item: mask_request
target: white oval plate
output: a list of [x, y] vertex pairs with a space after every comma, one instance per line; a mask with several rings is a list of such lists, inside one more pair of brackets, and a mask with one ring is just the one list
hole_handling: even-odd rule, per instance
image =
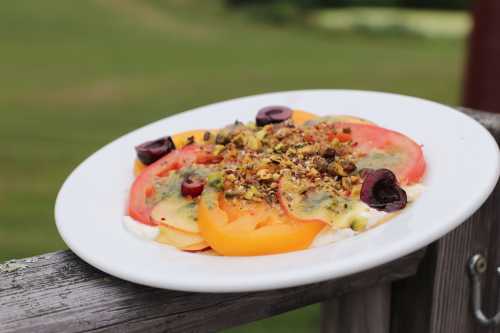
[[[102, 148], [77, 167], [65, 182], [58, 195], [55, 210], [57, 227], [66, 244], [82, 259], [101, 270], [117, 277], [148, 286], [189, 291], [214, 292], [252, 291], [281, 288], [316, 282], [355, 273], [393, 260], [425, 246], [441, 237], [467, 219], [486, 199], [494, 187], [499, 176], [500, 158], [498, 146], [488, 131], [472, 119], [449, 107], [417, 98], [384, 93], [340, 90], [311, 90], [273, 93], [236, 99], [199, 108], [164, 119], [127, 134]], [[246, 121], [253, 120], [257, 110], [264, 106], [277, 104], [305, 110], [319, 115], [346, 114], [369, 119], [384, 127], [402, 132], [422, 144], [428, 168], [424, 181], [426, 188], [419, 200], [388, 223], [353, 238], [322, 247], [284, 254], [255, 257], [218, 257], [187, 253], [159, 244], [138, 239], [124, 229], [122, 222], [129, 189], [133, 178], [134, 145], [165, 135], [196, 128], [217, 128], [237, 120]]]

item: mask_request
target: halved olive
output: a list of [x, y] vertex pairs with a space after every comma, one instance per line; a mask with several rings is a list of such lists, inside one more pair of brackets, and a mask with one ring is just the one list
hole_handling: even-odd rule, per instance
[[183, 181], [181, 185], [181, 191], [182, 195], [186, 197], [188, 196], [192, 198], [194, 198], [200, 195], [203, 191], [205, 183], [201, 180], [197, 178], [193, 177], [188, 177], [183, 180]]
[[136, 152], [139, 160], [146, 165], [152, 164], [159, 159], [176, 149], [175, 145], [171, 137], [167, 136], [168, 137], [163, 137], [156, 140], [150, 141], [145, 142], [135, 147]]
[[280, 123], [289, 119], [292, 117], [292, 111], [290, 108], [283, 106], [270, 106], [260, 109], [256, 116], [256, 126], [264, 126], [268, 124]]
[[395, 176], [393, 172], [387, 169], [379, 169], [375, 170], [365, 169], [363, 172], [363, 182], [360, 195], [360, 199], [369, 206], [378, 210], [389, 212], [397, 211], [404, 208], [407, 203], [407, 197], [406, 193], [398, 184]]

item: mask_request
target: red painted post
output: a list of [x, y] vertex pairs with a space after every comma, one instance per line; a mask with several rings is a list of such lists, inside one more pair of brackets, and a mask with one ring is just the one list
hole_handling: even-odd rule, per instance
[[466, 68], [464, 90], [464, 105], [469, 107], [497, 113], [500, 113], [500, 0], [476, 0], [474, 4], [473, 14], [474, 18], [474, 25], [469, 42], [469, 51], [468, 62]]

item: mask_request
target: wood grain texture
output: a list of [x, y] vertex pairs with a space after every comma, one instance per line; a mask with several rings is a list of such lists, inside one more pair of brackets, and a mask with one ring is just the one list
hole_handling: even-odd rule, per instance
[[155, 289], [134, 284], [112, 277], [93, 268], [82, 261], [69, 251], [54, 253], [19, 261], [28, 267], [12, 272], [0, 272], [0, 332], [98, 332], [103, 331], [110, 332], [204, 332], [226, 328], [274, 315], [372, 286], [404, 278], [415, 274], [419, 262], [424, 254], [422, 250], [391, 263], [363, 272], [335, 280], [298, 287], [264, 292], [216, 294], [192, 293]]
[[391, 333], [397, 333], [401, 332], [410, 333], [415, 333], [430, 332], [430, 323], [431, 313], [430, 308], [432, 303], [434, 280], [436, 262], [435, 253], [436, 242], [427, 247], [426, 255], [420, 264], [417, 274], [409, 278], [398, 281], [392, 284], [391, 321]]
[[[434, 277], [433, 300], [430, 327], [432, 332], [443, 332], [447, 329], [451, 332], [489, 332], [491, 330], [478, 326], [471, 314], [470, 305], [470, 282], [466, 269], [467, 262], [472, 254], [481, 253], [487, 257], [490, 265], [490, 269], [487, 280], [497, 279], [494, 268], [499, 264], [491, 259], [489, 247], [498, 247], [498, 235], [493, 232], [497, 228], [500, 193], [500, 186], [497, 185], [495, 192], [474, 216], [458, 229], [444, 237], [438, 244], [436, 255], [436, 273]], [[483, 288], [483, 295], [490, 293], [489, 299], [494, 296], [495, 289]]]
[[[436, 333], [446, 332], [463, 333], [500, 333], [500, 328], [489, 328], [481, 327], [472, 316], [470, 301], [470, 282], [466, 267], [469, 258], [477, 252], [487, 256], [489, 268], [487, 275], [484, 279], [483, 289], [484, 301], [483, 308], [487, 314], [492, 315], [496, 312], [498, 300], [498, 278], [494, 269], [500, 264], [500, 228], [498, 224], [500, 220], [500, 184], [498, 184], [490, 197], [474, 215], [459, 227], [429, 247], [416, 275], [407, 279], [394, 283], [392, 292], [393, 296], [391, 323], [391, 332], [419, 333], [423, 332]], [[479, 121], [489, 130], [498, 142], [500, 142], [500, 115], [466, 109], [461, 109], [467, 114]]]
[[[480, 219], [490, 220], [492, 224], [489, 234], [489, 246], [486, 255], [489, 263], [488, 272], [484, 289], [483, 290], [484, 299], [483, 310], [489, 316], [493, 316], [500, 308], [500, 280], [496, 272], [496, 268], [500, 265], [500, 248], [499, 244], [500, 238], [500, 183], [490, 199], [491, 203], [478, 213]], [[500, 333], [500, 327], [495, 330], [490, 330], [493, 332]]]
[[[498, 242], [500, 238], [498, 225], [500, 212], [500, 184], [497, 184], [493, 193], [477, 212], [465, 223], [458, 228], [441, 239], [437, 244], [434, 255], [436, 256], [434, 282], [430, 326], [430, 332], [474, 332], [478, 333], [495, 332], [500, 332], [500, 328], [492, 329], [479, 326], [473, 317], [470, 307], [470, 281], [466, 269], [467, 262], [473, 254], [480, 253], [486, 256], [490, 267], [484, 282], [482, 291], [485, 296], [483, 307], [490, 316], [496, 312], [497, 294], [497, 279], [496, 268], [499, 264], [497, 253], [500, 249]], [[495, 139], [500, 143], [500, 115], [483, 112], [469, 112], [468, 113], [490, 130]]]
[[323, 303], [321, 309], [321, 314], [322, 318], [321, 329], [321, 333], [389, 333], [390, 329], [391, 289], [391, 284], [384, 284], [343, 295], [337, 299], [333, 299]]

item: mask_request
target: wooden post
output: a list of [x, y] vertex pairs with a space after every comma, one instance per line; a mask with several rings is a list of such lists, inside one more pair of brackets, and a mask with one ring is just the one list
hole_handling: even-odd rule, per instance
[[390, 333], [391, 284], [384, 284], [342, 296], [338, 298], [323, 303], [321, 308], [322, 314], [321, 333]]
[[[480, 209], [465, 223], [429, 247], [416, 275], [393, 284], [392, 295], [391, 333], [442, 333], [446, 332], [461, 333], [500, 333], [500, 327], [494, 328], [481, 327], [472, 315], [470, 293], [470, 281], [467, 270], [467, 264], [470, 257], [476, 253], [484, 254], [488, 261], [488, 271], [484, 279], [483, 288], [484, 302], [481, 306], [488, 316], [493, 316], [497, 312], [498, 296], [498, 276], [495, 268], [500, 265], [500, 184], [497, 185], [493, 193]], [[487, 126], [498, 142], [500, 142], [500, 115], [477, 112], [465, 111]]]
[[500, 0], [476, 0], [474, 4], [474, 24], [469, 43], [469, 53], [468, 62], [466, 69], [464, 91], [464, 105], [470, 107], [492, 112], [500, 113]]

